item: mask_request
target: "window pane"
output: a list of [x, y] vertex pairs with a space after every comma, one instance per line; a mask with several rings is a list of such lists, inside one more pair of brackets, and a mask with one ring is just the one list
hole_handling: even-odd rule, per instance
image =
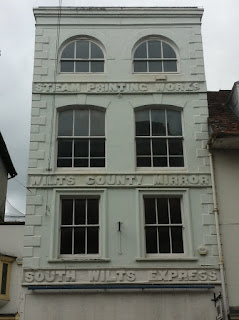
[[89, 62], [87, 61], [77, 61], [76, 64], [76, 72], [89, 72]]
[[153, 140], [152, 138], [153, 154], [154, 155], [167, 155], [167, 150], [166, 139], [160, 139], [154, 138]]
[[85, 227], [76, 227], [78, 228], [74, 228], [74, 254], [85, 254], [85, 234], [86, 230]]
[[146, 42], [145, 42], [141, 44], [140, 44], [137, 49], [136, 49], [134, 54], [134, 58], [147, 58]]
[[161, 41], [148, 41], [148, 58], [161, 58]]
[[98, 224], [99, 222], [99, 214], [98, 210], [99, 206], [98, 199], [88, 199], [87, 202], [87, 224]]
[[5, 295], [6, 294], [7, 280], [8, 264], [4, 263], [3, 262], [2, 269], [2, 274], [1, 289], [1, 294]]
[[154, 157], [153, 160], [153, 166], [156, 167], [166, 167], [168, 166], [167, 162], [167, 158], [165, 157]]
[[181, 113], [177, 111], [171, 110], [167, 110], [167, 115], [168, 135], [175, 136], [181, 136], [182, 134], [181, 117]]
[[87, 229], [87, 253], [90, 254], [95, 254], [99, 252], [99, 238], [98, 234], [99, 232], [99, 228], [97, 227], [90, 227], [88, 228]]
[[103, 139], [91, 139], [90, 142], [90, 156], [93, 157], [104, 157], [105, 155], [105, 140]]
[[59, 139], [58, 142], [58, 157], [72, 157], [72, 139]]
[[104, 167], [105, 165], [105, 160], [103, 157], [102, 159], [100, 158], [98, 159], [90, 159], [90, 167]]
[[141, 111], [137, 111], [135, 114], [136, 126], [136, 136], [146, 136], [150, 135], [150, 129], [149, 114], [149, 110], [145, 110]]
[[74, 159], [74, 167], [88, 167], [88, 159]]
[[157, 227], [145, 227], [146, 237], [146, 253], [158, 253], [157, 246]]
[[74, 72], [74, 62], [72, 61], [61, 61], [61, 72]]
[[74, 135], [77, 136], [88, 136], [89, 134], [89, 110], [85, 110], [81, 109], [83, 110], [75, 110], [75, 118], [74, 131]]
[[93, 136], [104, 136], [105, 134], [105, 113], [100, 111], [95, 110], [91, 110], [90, 115], [90, 135]]
[[149, 64], [149, 72], [162, 72], [162, 61], [150, 61], [148, 62]]
[[141, 139], [137, 138], [136, 141], [136, 154], [139, 155], [149, 155], [151, 154], [150, 143], [150, 139]]
[[144, 199], [145, 213], [145, 224], [155, 224], [156, 222], [156, 216], [155, 199], [153, 198], [146, 198]]
[[183, 244], [182, 227], [171, 227], [172, 245], [172, 252], [175, 253], [184, 253]]
[[161, 43], [163, 44], [163, 58], [176, 58], [176, 54], [172, 47], [166, 43], [165, 42]]
[[73, 117], [73, 111], [71, 110], [69, 111], [64, 111], [59, 113], [58, 130], [58, 136], [72, 136]]
[[169, 227], [158, 227], [159, 237], [159, 252], [162, 253], [170, 253], [170, 242], [169, 231]]
[[165, 114], [165, 110], [152, 110], [151, 112], [152, 130], [152, 135], [154, 135], [165, 136], [166, 134]]
[[82, 224], [86, 224], [86, 200], [84, 199], [76, 199], [75, 202], [75, 224], [77, 225]]
[[151, 167], [151, 158], [149, 157], [137, 157], [137, 167]]
[[64, 49], [62, 52], [61, 58], [74, 58], [74, 54], [75, 42], [71, 42], [73, 43], [68, 44]]
[[76, 58], [87, 59], [89, 58], [89, 41], [83, 40], [79, 40], [77, 41], [76, 42]]
[[64, 225], [72, 225], [73, 223], [73, 200], [71, 199], [62, 199], [62, 209], [61, 224]]
[[177, 72], [177, 62], [175, 61], [164, 61], [163, 64], [164, 68], [164, 72]]
[[91, 61], [91, 72], [104, 72], [104, 62], [102, 61], [103, 62], [99, 61]]
[[88, 139], [79, 139], [78, 141], [78, 139], [74, 141], [74, 154], [75, 158], [78, 157], [88, 157], [89, 152], [88, 150], [89, 146], [89, 142]]
[[72, 159], [58, 159], [57, 162], [57, 167], [72, 167]]
[[102, 52], [101, 48], [97, 45], [95, 43], [91, 42], [91, 58], [104, 58], [103, 52]]
[[183, 150], [182, 139], [170, 139], [168, 140], [169, 146], [169, 155], [183, 155]]
[[134, 72], [147, 72], [147, 62], [145, 61], [134, 61]]
[[170, 209], [171, 223], [173, 224], [178, 223], [182, 223], [181, 214], [180, 198], [170, 198], [169, 201], [170, 205]]
[[170, 157], [169, 160], [169, 166], [172, 167], [183, 167], [184, 165], [184, 161], [183, 157]]
[[159, 198], [161, 199], [157, 199], [157, 203], [158, 219], [158, 224], [167, 224], [169, 223], [168, 208], [168, 199], [166, 198]]
[[72, 228], [61, 228], [61, 243], [60, 248], [61, 246], [60, 253], [63, 254], [72, 254]]

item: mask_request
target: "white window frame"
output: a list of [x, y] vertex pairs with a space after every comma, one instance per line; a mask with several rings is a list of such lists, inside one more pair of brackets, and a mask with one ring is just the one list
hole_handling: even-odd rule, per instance
[[[137, 237], [138, 240], [137, 261], [153, 260], [197, 260], [193, 254], [192, 227], [190, 211], [189, 193], [188, 189], [159, 189], [152, 188], [151, 190], [147, 189], [138, 189], [138, 213], [137, 228], [138, 232]], [[159, 197], [174, 198], [181, 198], [181, 214], [183, 229], [183, 235], [184, 253], [146, 253], [145, 221], [144, 200], [145, 197], [150, 197], [155, 198]]]
[[[107, 240], [106, 229], [107, 216], [106, 209], [106, 197], [107, 189], [70, 189], [55, 189], [53, 192], [54, 214], [54, 218], [52, 222], [50, 248], [49, 258], [48, 262], [59, 262], [70, 261], [74, 262], [87, 261], [93, 261], [97, 262], [104, 261], [108, 261], [107, 254], [107, 247], [106, 238]], [[61, 199], [65, 198], [98, 198], [99, 200], [99, 254], [60, 254], [60, 247], [61, 217]]]

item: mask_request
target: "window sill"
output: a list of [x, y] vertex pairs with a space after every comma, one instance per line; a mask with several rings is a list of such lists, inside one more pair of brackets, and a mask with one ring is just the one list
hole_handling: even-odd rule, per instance
[[91, 257], [92, 258], [67, 258], [63, 257], [65, 258], [49, 259], [48, 258], [48, 263], [54, 263], [71, 262], [81, 263], [92, 262], [110, 262], [110, 259], [108, 258], [98, 258], [100, 257], [95, 258]]
[[198, 258], [196, 257], [181, 257], [177, 256], [173, 257], [163, 256], [165, 257], [161, 256], [163, 257], [150, 257], [140, 258], [136, 258], [136, 261], [139, 262], [156, 261], [198, 261]]

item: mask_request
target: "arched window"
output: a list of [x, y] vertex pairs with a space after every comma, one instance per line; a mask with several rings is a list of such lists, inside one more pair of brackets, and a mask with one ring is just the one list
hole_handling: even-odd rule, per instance
[[133, 61], [133, 68], [134, 72], [138, 73], [142, 73], [151, 72], [164, 73], [177, 72], [177, 58], [176, 53], [172, 47], [167, 43], [161, 40], [154, 39], [150, 39], [143, 42], [139, 44], [136, 48], [134, 52]]
[[136, 144], [136, 153], [137, 167], [184, 167], [183, 146], [182, 126], [181, 119], [181, 112], [179, 111], [155, 106], [149, 107], [135, 111]]
[[65, 73], [100, 73], [104, 72], [104, 55], [102, 49], [94, 42], [90, 40], [84, 39], [80, 39], [71, 42], [65, 46], [61, 54], [60, 61], [60, 72]]
[[105, 112], [101, 110], [89, 107], [82, 107], [77, 109], [60, 111], [58, 121], [58, 144], [57, 167], [105, 167]]

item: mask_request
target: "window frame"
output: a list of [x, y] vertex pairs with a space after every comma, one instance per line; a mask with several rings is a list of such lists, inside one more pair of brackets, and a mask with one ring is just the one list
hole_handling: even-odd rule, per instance
[[[15, 258], [7, 256], [1, 255], [0, 253], [0, 300], [4, 300], [9, 301], [10, 299], [10, 286], [11, 274], [12, 264], [15, 259]], [[7, 272], [6, 285], [6, 289], [5, 287], [6, 292], [5, 294], [1, 294], [2, 282], [3, 264], [7, 264], [8, 265]]]
[[[152, 188], [151, 190], [144, 188], [138, 190], [138, 217], [136, 226], [138, 231], [137, 232], [137, 239], [138, 245], [137, 256], [136, 261], [157, 261], [178, 260], [176, 261], [185, 260], [196, 260], [198, 259], [194, 256], [193, 245], [191, 213], [189, 195], [189, 189], [180, 189], [180, 190], [173, 188], [169, 189], [165, 188], [155, 189], [157, 188]], [[144, 197], [161, 198], [159, 197], [173, 198], [181, 198], [181, 214], [183, 229], [183, 235], [184, 253], [146, 253], [145, 220]]]
[[[51, 231], [51, 242], [49, 257], [48, 262], [62, 262], [66, 261], [75, 262], [83, 262], [87, 261], [92, 262], [106, 262], [110, 260], [107, 257], [107, 243], [106, 241], [107, 237], [106, 233], [107, 227], [106, 229], [107, 218], [106, 205], [107, 189], [92, 189], [94, 188], [86, 189], [70, 189], [54, 189], [53, 193], [54, 211], [54, 218], [52, 222]], [[61, 199], [65, 199], [80, 198], [99, 198], [99, 250], [98, 254], [61, 254], [60, 250], [61, 238]]]
[[[107, 72], [105, 71], [106, 65], [106, 57], [105, 50], [103, 46], [100, 42], [95, 39], [93, 39], [86, 37], [79, 37], [81, 38], [76, 38], [69, 40], [69, 39], [64, 43], [63, 43], [62, 47], [59, 51], [58, 58], [58, 73], [61, 74], [75, 74], [80, 75], [85, 74], [83, 75], [93, 74], [95, 75], [100, 74], [104, 74]], [[64, 58], [62, 59], [62, 54], [65, 48], [72, 43], [76, 43], [77, 41], [81, 41], [81, 40], [90, 42], [89, 43], [89, 58], [85, 59], [81, 58], [76, 58], [76, 46], [75, 44], [74, 53], [74, 57], [72, 58]], [[90, 57], [91, 51], [91, 43], [92, 43], [99, 47], [101, 50], [103, 54], [103, 58], [92, 58]], [[79, 61], [84, 61], [89, 62], [89, 71], [87, 72], [79, 72], [75, 71], [76, 69], [76, 62]], [[74, 71], [62, 72], [61, 69], [61, 60], [66, 61], [73, 61], [74, 65]], [[90, 71], [91, 69], [91, 62], [99, 62], [103, 62], [104, 71], [100, 72], [94, 72]]]
[[[132, 73], [137, 75], [138, 74], [170, 74], [179, 74], [180, 72], [179, 67], [180, 67], [178, 50], [173, 42], [163, 38], [164, 37], [150, 37], [142, 40], [136, 43], [133, 48], [132, 53]], [[157, 41], [162, 42], [160, 43], [165, 43], [170, 46], [175, 53], [176, 57], [177, 58], [165, 58], [164, 59], [163, 54], [161, 58], [149, 58], [148, 55], [149, 55], [148, 50], [148, 42], [150, 41]], [[147, 57], [145, 58], [136, 58], [134, 57], [135, 53], [139, 46], [143, 44], [144, 43], [146, 43], [146, 47]], [[134, 62], [136, 61], [146, 61], [147, 63], [147, 71], [142, 71], [140, 72], [134, 71]], [[162, 71], [148, 71], [149, 69], [149, 62], [151, 61], [162, 61]], [[164, 71], [164, 61], [176, 61], [176, 64], [177, 70], [172, 72], [168, 71]], [[162, 44], [161, 45], [161, 55], [163, 50], [162, 48]]]
[[[135, 166], [137, 171], [146, 171], [151, 170], [155, 171], [160, 169], [164, 171], [169, 170], [180, 171], [185, 170], [186, 164], [186, 160], [185, 156], [186, 154], [185, 150], [184, 133], [183, 113], [183, 109], [179, 107], [174, 106], [162, 105], [154, 105], [150, 104], [150, 105], [141, 106], [134, 109], [134, 120], [135, 144], [134, 142], [135, 150]], [[152, 119], [151, 114], [152, 110], [161, 110], [168, 111], [176, 111], [180, 112], [181, 127], [182, 131], [182, 136], [158, 135], [152, 135]], [[154, 158], [152, 143], [153, 139], [166, 139], [167, 154], [164, 156], [167, 157], [167, 166], [153, 166], [153, 156]], [[182, 149], [183, 153], [181, 158], [183, 158], [184, 165], [175, 167], [176, 166], [169, 166], [169, 160], [170, 156], [169, 151], [169, 145], [168, 141], [171, 139], [181, 139], [182, 143]], [[151, 161], [151, 166], [137, 166], [137, 148], [136, 143], [137, 139], [145, 139], [150, 139], [150, 155], [145, 155], [140, 157], [150, 157]], [[149, 111], [149, 116], [150, 134], [147, 136], [143, 136], [136, 135], [136, 113], [139, 111]], [[176, 155], [172, 155], [172, 157], [180, 157]], [[167, 122], [166, 125], [166, 132], [167, 130]], [[166, 115], [165, 118], [167, 120]]]
[[[106, 141], [106, 108], [90, 105], [80, 105], [78, 106], [73, 106], [61, 107], [57, 109], [56, 116], [56, 139], [55, 166], [56, 170], [61, 170], [59, 171], [68, 170], [66, 171], [73, 170], [75, 171], [78, 170], [86, 171], [91, 170], [103, 171], [106, 169], [107, 161], [106, 155], [107, 153], [106, 146], [107, 148]], [[59, 167], [57, 163], [59, 156], [58, 158], [59, 141], [60, 139], [64, 140], [71, 139], [74, 147], [74, 140], [88, 140], [88, 147], [90, 144], [90, 140], [95, 139], [104, 139], [104, 146], [105, 150], [104, 157], [91, 157], [90, 152], [90, 148], [88, 148], [88, 155], [85, 159], [89, 160], [88, 161], [88, 166], [78, 166], [80, 167], [73, 166], [75, 157], [74, 156], [73, 146], [72, 149], [71, 161], [72, 167], [63, 166]], [[89, 110], [89, 115], [88, 119], [89, 123], [89, 129], [88, 127], [89, 134], [86, 136], [77, 136], [73, 135], [74, 133], [74, 115], [76, 110]], [[91, 110], [96, 111], [102, 112], [104, 115], [104, 136], [90, 136], [90, 123], [91, 117], [90, 119]], [[73, 111], [72, 124], [72, 136], [59, 136], [59, 119], [60, 113], [65, 111]], [[90, 166], [90, 160], [93, 158], [99, 159], [104, 158], [104, 166], [98, 167]]]

